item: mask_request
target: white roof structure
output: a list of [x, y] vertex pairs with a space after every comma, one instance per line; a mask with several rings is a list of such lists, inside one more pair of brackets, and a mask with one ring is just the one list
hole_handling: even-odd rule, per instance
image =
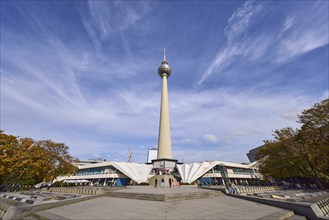
[[119, 162], [102, 162], [104, 163], [90, 164], [82, 166], [79, 166], [79, 169], [86, 169], [100, 167], [108, 166], [112, 166], [130, 178], [134, 181], [138, 183], [147, 182], [150, 173], [153, 167], [153, 165], [135, 163]]
[[[184, 164], [176, 164], [182, 182], [190, 184], [192, 183], [212, 169], [217, 165], [221, 166], [246, 169], [258, 168], [258, 161], [248, 164], [243, 164], [227, 162], [219, 161], [210, 161], [208, 162], [204, 162]], [[106, 161], [106, 162], [97, 163], [93, 164], [85, 164], [79, 167], [80, 170], [87, 169], [99, 168], [103, 167], [112, 166], [126, 176], [131, 179], [138, 184], [143, 183], [147, 183], [149, 178], [152, 176], [151, 171], [154, 165], [150, 164], [133, 163], [123, 162]], [[88, 176], [81, 175], [83, 176], [63, 176], [57, 177], [55, 181], [67, 180], [74, 180], [84, 178], [88, 178]], [[102, 174], [96, 173], [94, 178], [109, 178], [102, 176], [103, 172]]]
[[250, 164], [246, 165], [242, 164], [228, 162], [218, 161], [212, 161], [210, 162], [191, 163], [189, 164], [177, 164], [177, 168], [181, 176], [182, 180], [182, 182], [189, 183], [189, 184], [196, 180], [210, 170], [217, 165], [226, 166], [228, 166], [240, 168], [250, 169], [255, 164]]
[[138, 183], [147, 182], [149, 177], [149, 175], [153, 167], [153, 165], [141, 164], [136, 163], [118, 162], [113, 162], [113, 166], [126, 175], [134, 181]]
[[64, 180], [65, 183], [87, 183], [91, 181], [85, 180]]

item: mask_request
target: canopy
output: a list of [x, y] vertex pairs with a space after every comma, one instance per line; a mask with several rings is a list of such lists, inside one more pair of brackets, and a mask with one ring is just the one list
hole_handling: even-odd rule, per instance
[[91, 181], [85, 180], [64, 180], [65, 183], [86, 183]]

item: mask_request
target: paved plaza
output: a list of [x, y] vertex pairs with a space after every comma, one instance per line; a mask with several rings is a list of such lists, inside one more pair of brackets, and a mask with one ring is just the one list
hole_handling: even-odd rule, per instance
[[[119, 198], [115, 198], [106, 196], [68, 205], [37, 212], [36, 214], [39, 218], [52, 219], [278, 219], [283, 216], [288, 216], [292, 214], [291, 211], [231, 197], [224, 195], [223, 196], [211, 198], [164, 202]], [[133, 187], [129, 189], [122, 189], [117, 191], [127, 192], [150, 193], [161, 193], [165, 194], [172, 193], [190, 193], [205, 190], [192, 186], [168, 188], [138, 187]]]
[[166, 187], [166, 188], [147, 186], [133, 186], [116, 190], [116, 192], [125, 192], [140, 193], [159, 194], [174, 194], [187, 193], [204, 192], [209, 190], [198, 187], [195, 185], [184, 185], [182, 186], [177, 186], [170, 188]]
[[269, 206], [247, 201], [225, 196], [224, 197], [190, 200], [167, 202], [148, 201], [142, 200], [102, 197], [86, 201], [38, 212], [35, 214], [50, 219], [257, 219], [273, 215], [271, 216], [283, 215], [290, 211]]

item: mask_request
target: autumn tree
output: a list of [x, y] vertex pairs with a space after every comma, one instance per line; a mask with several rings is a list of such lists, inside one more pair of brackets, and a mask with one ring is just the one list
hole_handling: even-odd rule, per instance
[[294, 142], [294, 137], [297, 131], [290, 128], [286, 128], [274, 131], [274, 140], [265, 140], [265, 147], [260, 149], [261, 157], [262, 157], [261, 162], [262, 162], [260, 167], [262, 172], [266, 174], [271, 174], [272, 177], [276, 178], [287, 177], [295, 175], [296, 173], [300, 174], [300, 172], [295, 165], [300, 158], [295, 153], [296, 148], [296, 144]]
[[299, 121], [302, 125], [297, 137], [302, 150], [302, 154], [312, 170], [314, 176], [318, 178], [319, 177], [329, 182], [329, 98], [321, 102], [316, 104], [310, 109], [303, 111], [302, 115], [299, 116]]
[[37, 145], [41, 147], [46, 153], [47, 151], [48, 159], [48, 164], [52, 165], [50, 170], [49, 168], [47, 175], [46, 175], [48, 180], [51, 180], [60, 175], [76, 173], [77, 169], [75, 166], [71, 165], [78, 160], [69, 155], [69, 147], [67, 146], [63, 143], [57, 143], [50, 140], [43, 140], [45, 141], [41, 141], [37, 142]]
[[20, 138], [10, 135], [5, 134], [3, 131], [0, 131], [0, 182], [10, 184], [16, 183], [23, 184], [35, 184], [44, 181], [50, 181], [59, 175], [64, 175], [76, 172], [77, 168], [73, 166], [74, 158], [69, 155], [69, 147], [62, 143], [58, 143], [48, 140], [36, 141], [30, 138]]
[[16, 153], [18, 152], [19, 146], [17, 137], [12, 135], [8, 135], [4, 134], [2, 130], [0, 130], [0, 183], [7, 182], [14, 178], [13, 167], [17, 164], [16, 159]]
[[306, 177], [313, 178], [322, 189], [323, 187], [321, 180], [329, 183], [329, 98], [321, 102], [316, 104], [311, 108], [304, 111], [299, 116], [299, 123], [301, 123], [301, 128], [299, 129], [286, 128], [279, 130], [274, 130], [274, 140], [264, 140], [265, 145], [260, 151], [258, 156], [260, 158], [260, 170], [265, 176], [268, 175], [275, 178], [296, 177]]

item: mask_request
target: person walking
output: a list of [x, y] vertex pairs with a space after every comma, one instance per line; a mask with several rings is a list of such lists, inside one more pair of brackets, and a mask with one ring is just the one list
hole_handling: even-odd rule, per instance
[[154, 187], [157, 188], [157, 185], [158, 181], [159, 180], [155, 179], [155, 183]]
[[162, 178], [161, 181], [161, 188], [164, 188], [164, 178]]
[[172, 184], [172, 180], [173, 179], [169, 178], [169, 185], [171, 189]]
[[231, 186], [233, 190], [234, 195], [235, 194], [239, 194], [239, 191], [237, 187], [233, 182]]
[[130, 187], [131, 188], [133, 184], [133, 180], [131, 178], [129, 183]]
[[229, 181], [229, 184], [228, 182], [226, 188], [227, 188], [229, 193], [232, 194], [233, 192], [232, 185]]

